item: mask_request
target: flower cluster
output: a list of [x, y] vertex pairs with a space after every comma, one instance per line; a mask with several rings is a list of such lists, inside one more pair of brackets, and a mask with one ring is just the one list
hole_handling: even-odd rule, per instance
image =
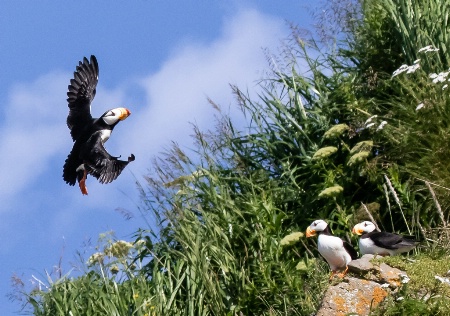
[[337, 152], [338, 148], [333, 146], [327, 146], [329, 147], [324, 147], [315, 152], [312, 158], [314, 160], [319, 159], [323, 159], [330, 156], [335, 153]]
[[103, 264], [104, 254], [105, 253], [98, 252], [96, 253], [95, 253], [89, 257], [88, 262], [87, 262], [89, 266], [92, 266], [96, 264]]
[[336, 186], [329, 187], [320, 192], [318, 196], [321, 198], [322, 197], [335, 197], [342, 193], [343, 191], [343, 187], [338, 185], [334, 185]]
[[369, 151], [363, 151], [359, 152], [350, 157], [349, 161], [347, 163], [348, 166], [353, 166], [361, 163], [365, 161], [369, 157], [370, 153]]
[[108, 255], [113, 256], [117, 258], [124, 258], [128, 255], [129, 251], [133, 246], [132, 244], [126, 241], [120, 240], [114, 243], [107, 249], [105, 251]]
[[[413, 73], [418, 69], [420, 68], [420, 59], [418, 59], [413, 62], [413, 65], [408, 65], [404, 64], [399, 68], [393, 72], [392, 77], [394, 77], [404, 72], [408, 74]], [[422, 48], [418, 50], [418, 53], [422, 53], [435, 52], [440, 50], [431, 45]]]
[[354, 154], [363, 151], [369, 151], [372, 149], [373, 145], [373, 141], [369, 140], [365, 141], [358, 142], [350, 151], [350, 154]]
[[428, 76], [432, 79], [433, 79], [432, 81], [433, 83], [444, 82], [447, 80], [447, 76], [449, 75], [450, 71], [445, 71], [447, 72], [440, 72], [439, 74], [433, 73]]
[[426, 46], [418, 50], [418, 53], [425, 52], [423, 53], [432, 52], [439, 51], [439, 49], [434, 47], [435, 46], [429, 45], [427, 46]]
[[405, 64], [401, 66], [396, 70], [393, 73], [392, 77], [394, 77], [404, 72], [408, 73], [406, 74], [414, 73], [419, 67], [420, 69], [420, 65], [419, 63], [420, 59], [419, 59], [415, 61], [414, 61], [413, 65], [407, 65]]
[[336, 138], [338, 137], [348, 130], [349, 130], [349, 126], [346, 124], [339, 124], [332, 126], [329, 130], [325, 132], [324, 137], [325, 139]]
[[280, 245], [283, 246], [295, 244], [304, 234], [301, 232], [295, 232], [286, 236], [280, 241]]

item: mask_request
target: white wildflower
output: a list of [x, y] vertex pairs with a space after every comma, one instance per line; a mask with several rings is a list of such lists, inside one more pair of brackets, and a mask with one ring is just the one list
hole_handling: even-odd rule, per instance
[[373, 120], [371, 119], [377, 118], [377, 115], [374, 115], [372, 116], [365, 121], [365, 124], [367, 124], [371, 122]]
[[405, 64], [393, 72], [392, 77], [394, 77], [404, 72], [408, 73], [406, 74], [414, 73], [419, 67], [420, 69], [420, 65], [418, 62], [421, 60], [419, 59], [415, 61], [413, 65], [409, 66]]
[[397, 301], [401, 301], [404, 300], [404, 297], [399, 297], [395, 300]]
[[402, 280], [401, 281], [402, 284], [407, 284], [410, 280], [410, 278], [405, 274], [401, 274], [399, 275]]
[[404, 72], [408, 69], [409, 66], [405, 64], [401, 66], [396, 70], [394, 71], [392, 77], [394, 77]]
[[231, 238], [232, 236], [232, 225], [233, 224], [229, 223], [229, 232]]
[[433, 47], [435, 46], [429, 45], [427, 46], [426, 46], [418, 50], [418, 53], [423, 52], [427, 53], [428, 52], [440, 51], [438, 50], [440, 49]]
[[369, 128], [375, 125], [375, 123], [369, 123], [371, 124], [367, 124], [366, 127], [367, 128]]
[[420, 69], [420, 65], [419, 64], [415, 64], [410, 66], [409, 66], [406, 72], [407, 74], [414, 73], [419, 67]]
[[103, 265], [104, 253], [98, 252], [90, 256], [87, 263], [90, 266], [92, 266], [98, 263]]
[[416, 111], [417, 111], [423, 108], [424, 107], [424, 103], [423, 102], [421, 103], [416, 107]]
[[380, 286], [382, 288], [388, 288], [390, 286], [389, 283], [385, 283]]
[[435, 279], [441, 281], [439, 282], [445, 283], [450, 285], [450, 279], [448, 278], [441, 277], [437, 275], [436, 274]]
[[432, 80], [433, 83], [444, 82], [447, 78], [450, 72], [448, 71], [446, 72], [440, 72], [439, 74], [433, 73], [429, 76]]
[[446, 89], [448, 86], [448, 84], [445, 84], [442, 88], [442, 90]]
[[386, 121], [382, 121], [378, 127], [377, 127], [376, 131], [382, 130], [387, 123]]

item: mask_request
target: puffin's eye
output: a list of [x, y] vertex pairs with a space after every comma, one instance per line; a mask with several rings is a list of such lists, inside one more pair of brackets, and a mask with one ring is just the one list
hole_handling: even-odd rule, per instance
[[364, 225], [366, 227], [369, 225], [365, 222]]

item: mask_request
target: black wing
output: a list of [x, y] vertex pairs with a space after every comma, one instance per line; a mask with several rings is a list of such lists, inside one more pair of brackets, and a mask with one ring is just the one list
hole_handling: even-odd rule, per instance
[[88, 173], [98, 179], [100, 183], [109, 183], [116, 179], [120, 175], [122, 171], [128, 164], [130, 162], [135, 160], [134, 154], [131, 154], [127, 161], [119, 160], [118, 157], [114, 157], [109, 154], [104, 147], [101, 140], [101, 132], [97, 131], [90, 137], [85, 146], [83, 155], [85, 168]]
[[356, 250], [347, 242], [344, 239], [343, 241], [343, 245], [345, 249], [350, 255], [352, 259], [352, 260], [356, 260], [358, 258], [358, 254]]
[[85, 56], [82, 63], [81, 60], [74, 73], [74, 78], [70, 80], [70, 84], [68, 87], [67, 98], [69, 109], [69, 114], [67, 118], [67, 125], [71, 131], [71, 135], [74, 141], [79, 137], [81, 132], [86, 125], [91, 123], [92, 119], [90, 111], [90, 105], [95, 96], [98, 79], [99, 70], [97, 61], [95, 56], [91, 54], [90, 63]]
[[414, 245], [418, 243], [412, 236], [404, 236], [392, 233], [386, 232], [372, 232], [365, 235], [372, 240], [376, 246], [381, 247], [387, 249], [392, 249], [392, 250], [410, 246]]

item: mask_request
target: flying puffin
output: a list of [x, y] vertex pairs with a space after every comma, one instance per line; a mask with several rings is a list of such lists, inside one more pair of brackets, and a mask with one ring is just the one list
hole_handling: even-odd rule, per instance
[[330, 280], [338, 270], [345, 270], [341, 273], [337, 275], [343, 279], [348, 269], [348, 264], [353, 260], [357, 259], [357, 252], [350, 244], [338, 237], [332, 235], [327, 223], [323, 220], [316, 220], [306, 229], [306, 237], [314, 236], [318, 234], [318, 252], [322, 255], [329, 265], [332, 271], [330, 276]]
[[125, 108], [115, 108], [107, 111], [99, 118], [93, 118], [91, 115], [91, 103], [95, 96], [98, 81], [99, 69], [95, 55], [91, 55], [89, 62], [85, 56], [82, 62], [80, 61], [68, 86], [67, 98], [69, 110], [67, 121], [67, 125], [74, 143], [72, 150], [65, 161], [63, 169], [63, 178], [65, 182], [72, 186], [78, 181], [80, 189], [83, 195], [89, 194], [85, 182], [88, 174], [94, 176], [101, 183], [109, 183], [116, 179], [129, 162], [135, 160], [135, 156], [131, 154], [126, 161], [120, 160], [116, 157], [110, 155], [105, 149], [104, 144], [109, 138], [114, 128], [120, 121], [124, 120], [130, 115], [130, 111]]
[[362, 254], [375, 254], [383, 256], [390, 255], [390, 256], [405, 252], [408, 252], [417, 246], [420, 243], [411, 236], [403, 236], [398, 234], [386, 232], [379, 232], [375, 231], [375, 225], [369, 221], [364, 221], [354, 226], [351, 232], [361, 236], [359, 240], [359, 247]]

